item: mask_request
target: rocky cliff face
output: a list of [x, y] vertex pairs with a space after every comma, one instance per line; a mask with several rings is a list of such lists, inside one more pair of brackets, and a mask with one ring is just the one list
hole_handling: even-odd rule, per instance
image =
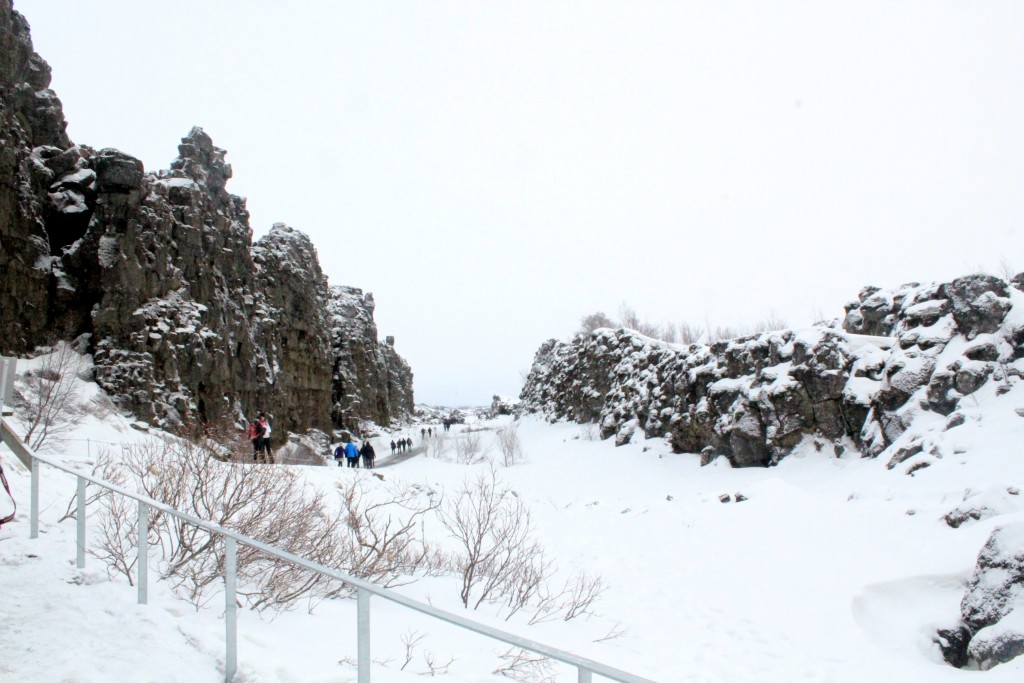
[[360, 311], [338, 309], [308, 237], [280, 223], [254, 245], [244, 200], [226, 191], [232, 168], [207, 134], [196, 127], [180, 142], [179, 155], [169, 169], [147, 174], [141, 162], [117, 150], [75, 146], [67, 137], [60, 102], [49, 89], [49, 67], [33, 52], [25, 20], [12, 10], [10, 0], [0, 0], [0, 137], [0, 288], [0, 352], [23, 355], [52, 336], [88, 336], [98, 382], [139, 418], [161, 426], [238, 417], [262, 410], [273, 416], [277, 430], [329, 429], [342, 423], [335, 399], [338, 375], [348, 379], [343, 391], [360, 397], [346, 415], [384, 423], [411, 414], [412, 374], [391, 347], [380, 349], [375, 325], [363, 323]]
[[372, 294], [364, 294], [358, 287], [331, 287], [328, 311], [334, 362], [332, 393], [332, 416], [336, 424], [351, 428], [356, 427], [356, 416], [386, 425], [391, 415], [412, 415], [414, 408], [412, 388], [412, 372], [408, 365], [395, 351], [393, 338], [389, 337], [383, 342], [378, 341], [377, 331], [373, 316], [375, 305]]
[[868, 288], [848, 308], [843, 328], [774, 332], [712, 344], [685, 347], [649, 339], [628, 330], [601, 329], [567, 343], [550, 340], [540, 347], [521, 395], [525, 409], [559, 419], [599, 423], [602, 436], [625, 442], [637, 432], [668, 438], [676, 451], [701, 453], [706, 462], [721, 454], [736, 466], [767, 465], [778, 461], [809, 437], [839, 453], [850, 449], [872, 457], [886, 454], [891, 467], [919, 455], [941, 457], [911, 426], [923, 412], [940, 416], [953, 426], [964, 417], [956, 413], [961, 400], [988, 386], [998, 393], [1024, 376], [1024, 295], [1010, 284], [992, 276], [974, 275], [943, 284], [907, 285], [893, 291]]
[[[1004, 444], [987, 438], [1024, 417], [1024, 275], [1007, 282], [987, 275], [971, 275], [947, 283], [905, 285], [893, 290], [866, 288], [848, 307], [842, 327], [774, 332], [702, 346], [678, 346], [650, 339], [627, 330], [601, 329], [566, 343], [550, 340], [539, 349], [521, 396], [523, 409], [557, 419], [599, 423], [601, 435], [621, 443], [641, 435], [666, 437], [677, 452], [701, 453], [702, 464], [723, 456], [734, 466], [765, 466], [810, 447], [827, 454], [880, 458], [893, 472], [911, 475], [944, 459], [951, 465], [964, 457], [1013, 457]], [[1004, 514], [1014, 522], [996, 529], [981, 552], [961, 605], [960, 621], [936, 632], [935, 642], [953, 666], [987, 669], [1024, 654], [1024, 526], [1019, 521], [1020, 489], [995, 481], [989, 490], [965, 490], [964, 499], [942, 518], [954, 530]]]

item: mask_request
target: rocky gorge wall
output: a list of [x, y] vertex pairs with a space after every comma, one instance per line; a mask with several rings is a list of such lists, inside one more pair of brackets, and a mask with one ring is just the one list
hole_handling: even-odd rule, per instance
[[[59, 98], [49, 89], [49, 67], [32, 49], [27, 24], [7, 0], [0, 0], [0, 292], [0, 353], [22, 355], [55, 338], [82, 338], [94, 358], [96, 379], [124, 409], [159, 427], [252, 415], [260, 409], [271, 415], [278, 431], [331, 430], [367, 418], [383, 425], [412, 413], [412, 373], [390, 344], [380, 343], [370, 310], [348, 307], [349, 295], [330, 288], [311, 241], [302, 233], [279, 223], [254, 244], [245, 201], [225, 189], [232, 172], [225, 153], [198, 127], [181, 140], [178, 157], [167, 170], [147, 172], [140, 161], [115, 149], [95, 150], [69, 141]], [[339, 411], [336, 396], [358, 396]]]
[[[905, 285], [895, 289], [866, 288], [847, 307], [841, 326], [772, 332], [704, 345], [681, 346], [654, 340], [625, 329], [600, 329], [567, 342], [551, 340], [540, 347], [521, 395], [520, 409], [558, 420], [599, 423], [601, 436], [623, 443], [640, 436], [665, 437], [677, 452], [699, 453], [703, 465], [721, 456], [737, 467], [771, 465], [801, 449], [813, 448], [828, 455], [879, 458], [890, 470], [911, 476], [944, 460], [951, 466], [967, 457], [1016, 457], [1024, 400], [1024, 274], [1009, 281], [979, 273], [944, 283]], [[1019, 483], [995, 479], [985, 490], [965, 489], [962, 500], [939, 521], [956, 530], [986, 519], [1001, 518], [977, 558], [973, 576], [965, 586], [959, 622], [937, 630], [933, 641], [949, 663], [959, 667], [988, 669], [1024, 654], [1024, 525], [1019, 520], [1024, 508]]]
[[704, 345], [681, 346], [648, 338], [626, 329], [600, 329], [566, 343], [551, 339], [539, 348], [520, 397], [523, 410], [558, 419], [599, 423], [602, 437], [625, 442], [636, 432], [668, 438], [675, 451], [701, 453], [705, 461], [724, 455], [734, 466], [770, 465], [787, 455], [810, 436], [840, 452], [850, 449], [872, 457], [886, 454], [894, 465], [922, 452], [922, 442], [902, 435], [923, 411], [956, 420], [959, 402], [988, 384], [1007, 387], [1024, 377], [1024, 298], [1021, 275], [1009, 283], [990, 275], [972, 275], [942, 284], [909, 284], [892, 291], [868, 287], [848, 307], [842, 326], [772, 332]]

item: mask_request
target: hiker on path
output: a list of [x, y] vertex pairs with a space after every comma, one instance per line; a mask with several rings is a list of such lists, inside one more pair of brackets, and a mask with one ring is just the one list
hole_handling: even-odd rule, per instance
[[345, 445], [345, 452], [348, 468], [358, 468], [359, 464], [359, 448], [351, 441]]
[[362, 466], [366, 469], [373, 469], [375, 456], [375, 452], [370, 442], [365, 440], [363, 447], [360, 450], [360, 454], [362, 458]]
[[426, 430], [425, 428], [421, 428], [421, 439], [424, 439], [426, 436]]
[[262, 443], [262, 430], [257, 420], [255, 419], [248, 423], [246, 430], [246, 437], [250, 442], [253, 448], [252, 455], [254, 463], [257, 459], [257, 456], [261, 449]]
[[271, 448], [271, 436], [272, 428], [264, 413], [260, 413], [259, 418], [259, 425], [262, 431], [261, 436], [261, 450], [265, 453], [264, 460], [269, 463], [273, 462]]
[[390, 443], [390, 444], [392, 455], [395, 455], [397, 449], [397, 445], [394, 439], [392, 439]]
[[345, 455], [345, 448], [346, 444], [340, 443], [335, 449], [333, 454], [339, 468], [342, 466], [342, 459]]
[[428, 437], [432, 437], [433, 435], [433, 431], [431, 427], [428, 427], [427, 429], [427, 433]]

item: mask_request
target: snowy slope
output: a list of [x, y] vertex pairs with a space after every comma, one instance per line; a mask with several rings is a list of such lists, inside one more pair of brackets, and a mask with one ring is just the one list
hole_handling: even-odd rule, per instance
[[[528, 418], [518, 421], [523, 461], [497, 471], [530, 507], [541, 540], [561, 576], [580, 569], [602, 576], [607, 586], [591, 618], [528, 625], [524, 613], [505, 621], [492, 607], [469, 613], [480, 620], [659, 681], [960, 681], [1018, 681], [1024, 673], [1024, 658], [981, 673], [954, 669], [942, 661], [934, 631], [958, 624], [962, 597], [980, 551], [993, 528], [1024, 519], [1024, 500], [1007, 490], [1024, 488], [1024, 459], [1019, 457], [1024, 418], [1002, 405], [1024, 405], [1017, 386], [1009, 396], [978, 391], [976, 411], [957, 429], [933, 435], [946, 455], [909, 475], [907, 465], [888, 470], [885, 460], [838, 456], [807, 441], [776, 467], [733, 469], [723, 457], [701, 468], [699, 455], [673, 454], [666, 440], [651, 439], [618, 447], [596, 439], [586, 426]], [[0, 530], [0, 639], [5, 645], [0, 671], [1, 681], [220, 681], [223, 676], [223, 609], [217, 598], [199, 610], [172, 597], [163, 581], [151, 584], [149, 606], [135, 605], [135, 592], [120, 575], [111, 579], [98, 559], [90, 557], [85, 570], [75, 569], [74, 521], [56, 523], [74, 494], [72, 477], [43, 468], [41, 537], [28, 541], [28, 475], [5, 447], [0, 454], [20, 507], [17, 522]], [[339, 600], [287, 612], [272, 620], [243, 609], [239, 620], [239, 682], [355, 680], [355, 601]], [[453, 657], [443, 681], [507, 680], [493, 674], [508, 648], [376, 600], [373, 615], [374, 681], [414, 681]], [[487, 463], [461, 464], [452, 445], [470, 429], [479, 429], [484, 451], [500, 463], [493, 427], [512, 424], [508, 417], [456, 426], [439, 458], [426, 454], [388, 468], [390, 433], [377, 438], [379, 480], [366, 471], [326, 467], [301, 468], [309, 481], [328, 490], [356, 476], [372, 487], [403, 480], [437, 491], [453, 491], [465, 478], [488, 470]], [[57, 455], [66, 461], [88, 466], [101, 445], [146, 438], [116, 415], [84, 421]], [[425, 578], [397, 590], [462, 614], [455, 577]], [[986, 501], [989, 511], [954, 528], [944, 519], [968, 501]], [[404, 670], [406, 637], [423, 635]], [[555, 666], [552, 680], [575, 681], [575, 671]], [[430, 530], [442, 545], [448, 541], [435, 523]]]

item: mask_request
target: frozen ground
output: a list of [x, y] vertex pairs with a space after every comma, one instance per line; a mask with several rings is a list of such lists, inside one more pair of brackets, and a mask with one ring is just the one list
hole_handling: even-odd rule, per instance
[[[580, 570], [601, 575], [608, 586], [591, 618], [529, 625], [521, 614], [506, 622], [492, 609], [469, 613], [460, 606], [455, 578], [429, 578], [401, 587], [402, 593], [658, 681], [1002, 682], [1022, 680], [1024, 660], [983, 672], [955, 670], [944, 663], [931, 638], [935, 628], [956, 624], [961, 596], [979, 550], [995, 525], [1024, 518], [1024, 501], [1003, 494], [1008, 486], [1024, 487], [1023, 418], [994, 411], [947, 434], [958, 452], [908, 476], [904, 466], [888, 471], [883, 460], [839, 459], [811, 443], [773, 469], [730, 469], [721, 459], [701, 469], [697, 456], [673, 454], [658, 438], [620, 447], [592, 439], [593, 428], [528, 419], [518, 422], [524, 460], [510, 467], [497, 464], [499, 475], [530, 505], [542, 542], [562, 573]], [[74, 495], [73, 477], [43, 467], [41, 538], [28, 540], [29, 476], [5, 446], [0, 455], [19, 506], [16, 522], [0, 530], [0, 681], [84, 683], [114, 681], [223, 681], [223, 606], [217, 599], [200, 611], [172, 597], [163, 582], [151, 581], [149, 606], [135, 605], [135, 590], [91, 556], [84, 570], [75, 569], [75, 522], [55, 523]], [[355, 681], [355, 601], [340, 600], [287, 612], [272, 621], [241, 609], [239, 623], [239, 683]], [[493, 674], [506, 647], [375, 599], [372, 617], [374, 681], [415, 681], [454, 657], [442, 681], [507, 681]], [[489, 466], [457, 464], [453, 452], [432, 458], [428, 453], [377, 471], [387, 478], [450, 491]], [[84, 421], [56, 457], [87, 467], [102, 445], [145, 438], [116, 415]], [[951, 529], [941, 517], [975, 494], [1004, 501], [998, 516]], [[382, 486], [368, 471], [331, 467], [303, 467], [309, 481], [327, 488], [354, 476]], [[404, 671], [403, 634], [423, 635]], [[499, 462], [493, 429], [480, 432], [485, 449]], [[391, 457], [386, 434], [375, 441], [381, 466]], [[555, 681], [575, 682], [574, 670], [554, 668]], [[722, 504], [720, 495], [739, 493], [747, 500]], [[473, 427], [492, 427], [512, 421], [508, 417]]]

